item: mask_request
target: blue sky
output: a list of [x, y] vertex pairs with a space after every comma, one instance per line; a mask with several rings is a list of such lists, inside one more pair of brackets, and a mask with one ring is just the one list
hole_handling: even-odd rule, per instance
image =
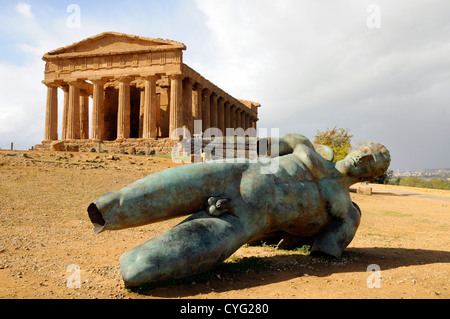
[[[155, 38], [171, 39], [182, 42], [187, 46], [183, 61], [208, 79], [235, 97], [261, 102], [259, 128], [279, 128], [280, 133], [297, 132], [312, 139], [316, 131], [338, 126], [349, 129], [354, 136], [353, 141], [381, 142], [387, 146], [392, 156], [391, 169], [407, 170], [450, 167], [450, 18], [450, 2], [446, 0], [400, 0], [396, 1], [354, 0], [280, 0], [276, 1], [260, 0], [96, 1], [0, 1], [0, 147], [7, 148], [12, 141], [19, 148], [29, 148], [43, 139], [44, 129], [46, 89], [42, 83], [44, 66], [41, 57], [47, 52], [105, 31], [114, 31]], [[70, 14], [67, 9], [71, 3], [80, 7], [80, 28], [70, 28], [66, 22]]]

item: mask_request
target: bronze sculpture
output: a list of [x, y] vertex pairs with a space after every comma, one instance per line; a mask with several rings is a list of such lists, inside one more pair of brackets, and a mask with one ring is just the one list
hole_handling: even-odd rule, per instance
[[[129, 287], [174, 278], [181, 278], [208, 270], [225, 260], [246, 243], [268, 237], [283, 239], [286, 247], [290, 248], [306, 239], [313, 239], [312, 253], [328, 255], [339, 259], [343, 251], [352, 240], [359, 225], [361, 213], [356, 204], [352, 203], [349, 193], [349, 186], [360, 181], [371, 181], [384, 173], [390, 165], [390, 154], [382, 144], [370, 143], [349, 154], [345, 159], [336, 163], [332, 162], [333, 153], [329, 148], [312, 144], [306, 137], [298, 134], [285, 134], [277, 142], [280, 155], [273, 159], [278, 161], [278, 170], [272, 174], [261, 174], [261, 161], [232, 163], [220, 161], [189, 164], [160, 171], [144, 178], [118, 191], [106, 194], [94, 201], [88, 208], [88, 213], [96, 232], [121, 229], [139, 226], [184, 215], [192, 215], [167, 232], [156, 237], [123, 254], [120, 258], [120, 266], [125, 286]], [[275, 141], [269, 139], [269, 146]]]

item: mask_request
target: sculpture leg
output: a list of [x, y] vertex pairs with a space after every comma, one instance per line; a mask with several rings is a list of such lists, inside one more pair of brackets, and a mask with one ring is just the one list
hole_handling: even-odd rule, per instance
[[167, 169], [150, 175], [127, 186], [117, 191], [106, 194], [92, 202], [87, 210], [94, 227], [94, 231], [98, 233], [107, 230], [117, 230], [144, 225], [198, 212], [205, 208], [206, 200], [211, 196], [222, 196], [228, 197], [238, 195], [241, 172], [247, 168], [248, 164], [238, 164], [216, 163], [209, 164], [197, 163]]
[[190, 217], [164, 234], [158, 236], [123, 254], [119, 259], [122, 276], [126, 287], [138, 286], [144, 283], [152, 283], [174, 278], [181, 278], [209, 270], [225, 260], [250, 239], [255, 235], [254, 227], [244, 224], [242, 220], [230, 214], [225, 214], [219, 217], [211, 217], [204, 210]]

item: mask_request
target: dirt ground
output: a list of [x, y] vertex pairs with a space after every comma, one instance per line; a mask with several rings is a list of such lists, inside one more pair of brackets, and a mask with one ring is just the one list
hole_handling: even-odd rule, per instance
[[169, 286], [161, 286], [141, 293], [125, 290], [121, 276], [118, 259], [121, 254], [176, 225], [183, 218], [132, 229], [94, 234], [86, 210], [91, 201], [107, 192], [117, 190], [130, 183], [156, 171], [176, 165], [169, 158], [87, 153], [3, 151], [0, 152], [0, 299], [59, 299], [84, 298], [117, 299], [183, 298], [234, 299], [260, 298], [269, 299], [355, 299], [418, 298], [449, 299], [450, 225], [450, 193], [421, 192], [391, 187], [374, 187], [372, 196], [351, 193], [352, 198], [362, 209], [362, 220], [359, 230], [340, 261], [315, 258], [298, 251], [280, 251], [269, 245], [241, 247], [227, 262], [239, 262], [244, 257], [264, 257], [269, 266], [241, 271], [237, 273], [213, 274], [207, 282], [192, 282]]

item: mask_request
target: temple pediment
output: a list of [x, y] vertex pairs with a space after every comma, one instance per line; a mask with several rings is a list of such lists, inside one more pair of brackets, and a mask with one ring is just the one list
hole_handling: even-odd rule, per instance
[[181, 51], [186, 49], [185, 45], [179, 42], [168, 40], [148, 38], [144, 37], [114, 32], [105, 32], [94, 36], [61, 48], [46, 53], [43, 57], [44, 60], [48, 60], [57, 58], [72, 57], [77, 57], [96, 56], [148, 52], [153, 52], [172, 51], [177, 50]]

